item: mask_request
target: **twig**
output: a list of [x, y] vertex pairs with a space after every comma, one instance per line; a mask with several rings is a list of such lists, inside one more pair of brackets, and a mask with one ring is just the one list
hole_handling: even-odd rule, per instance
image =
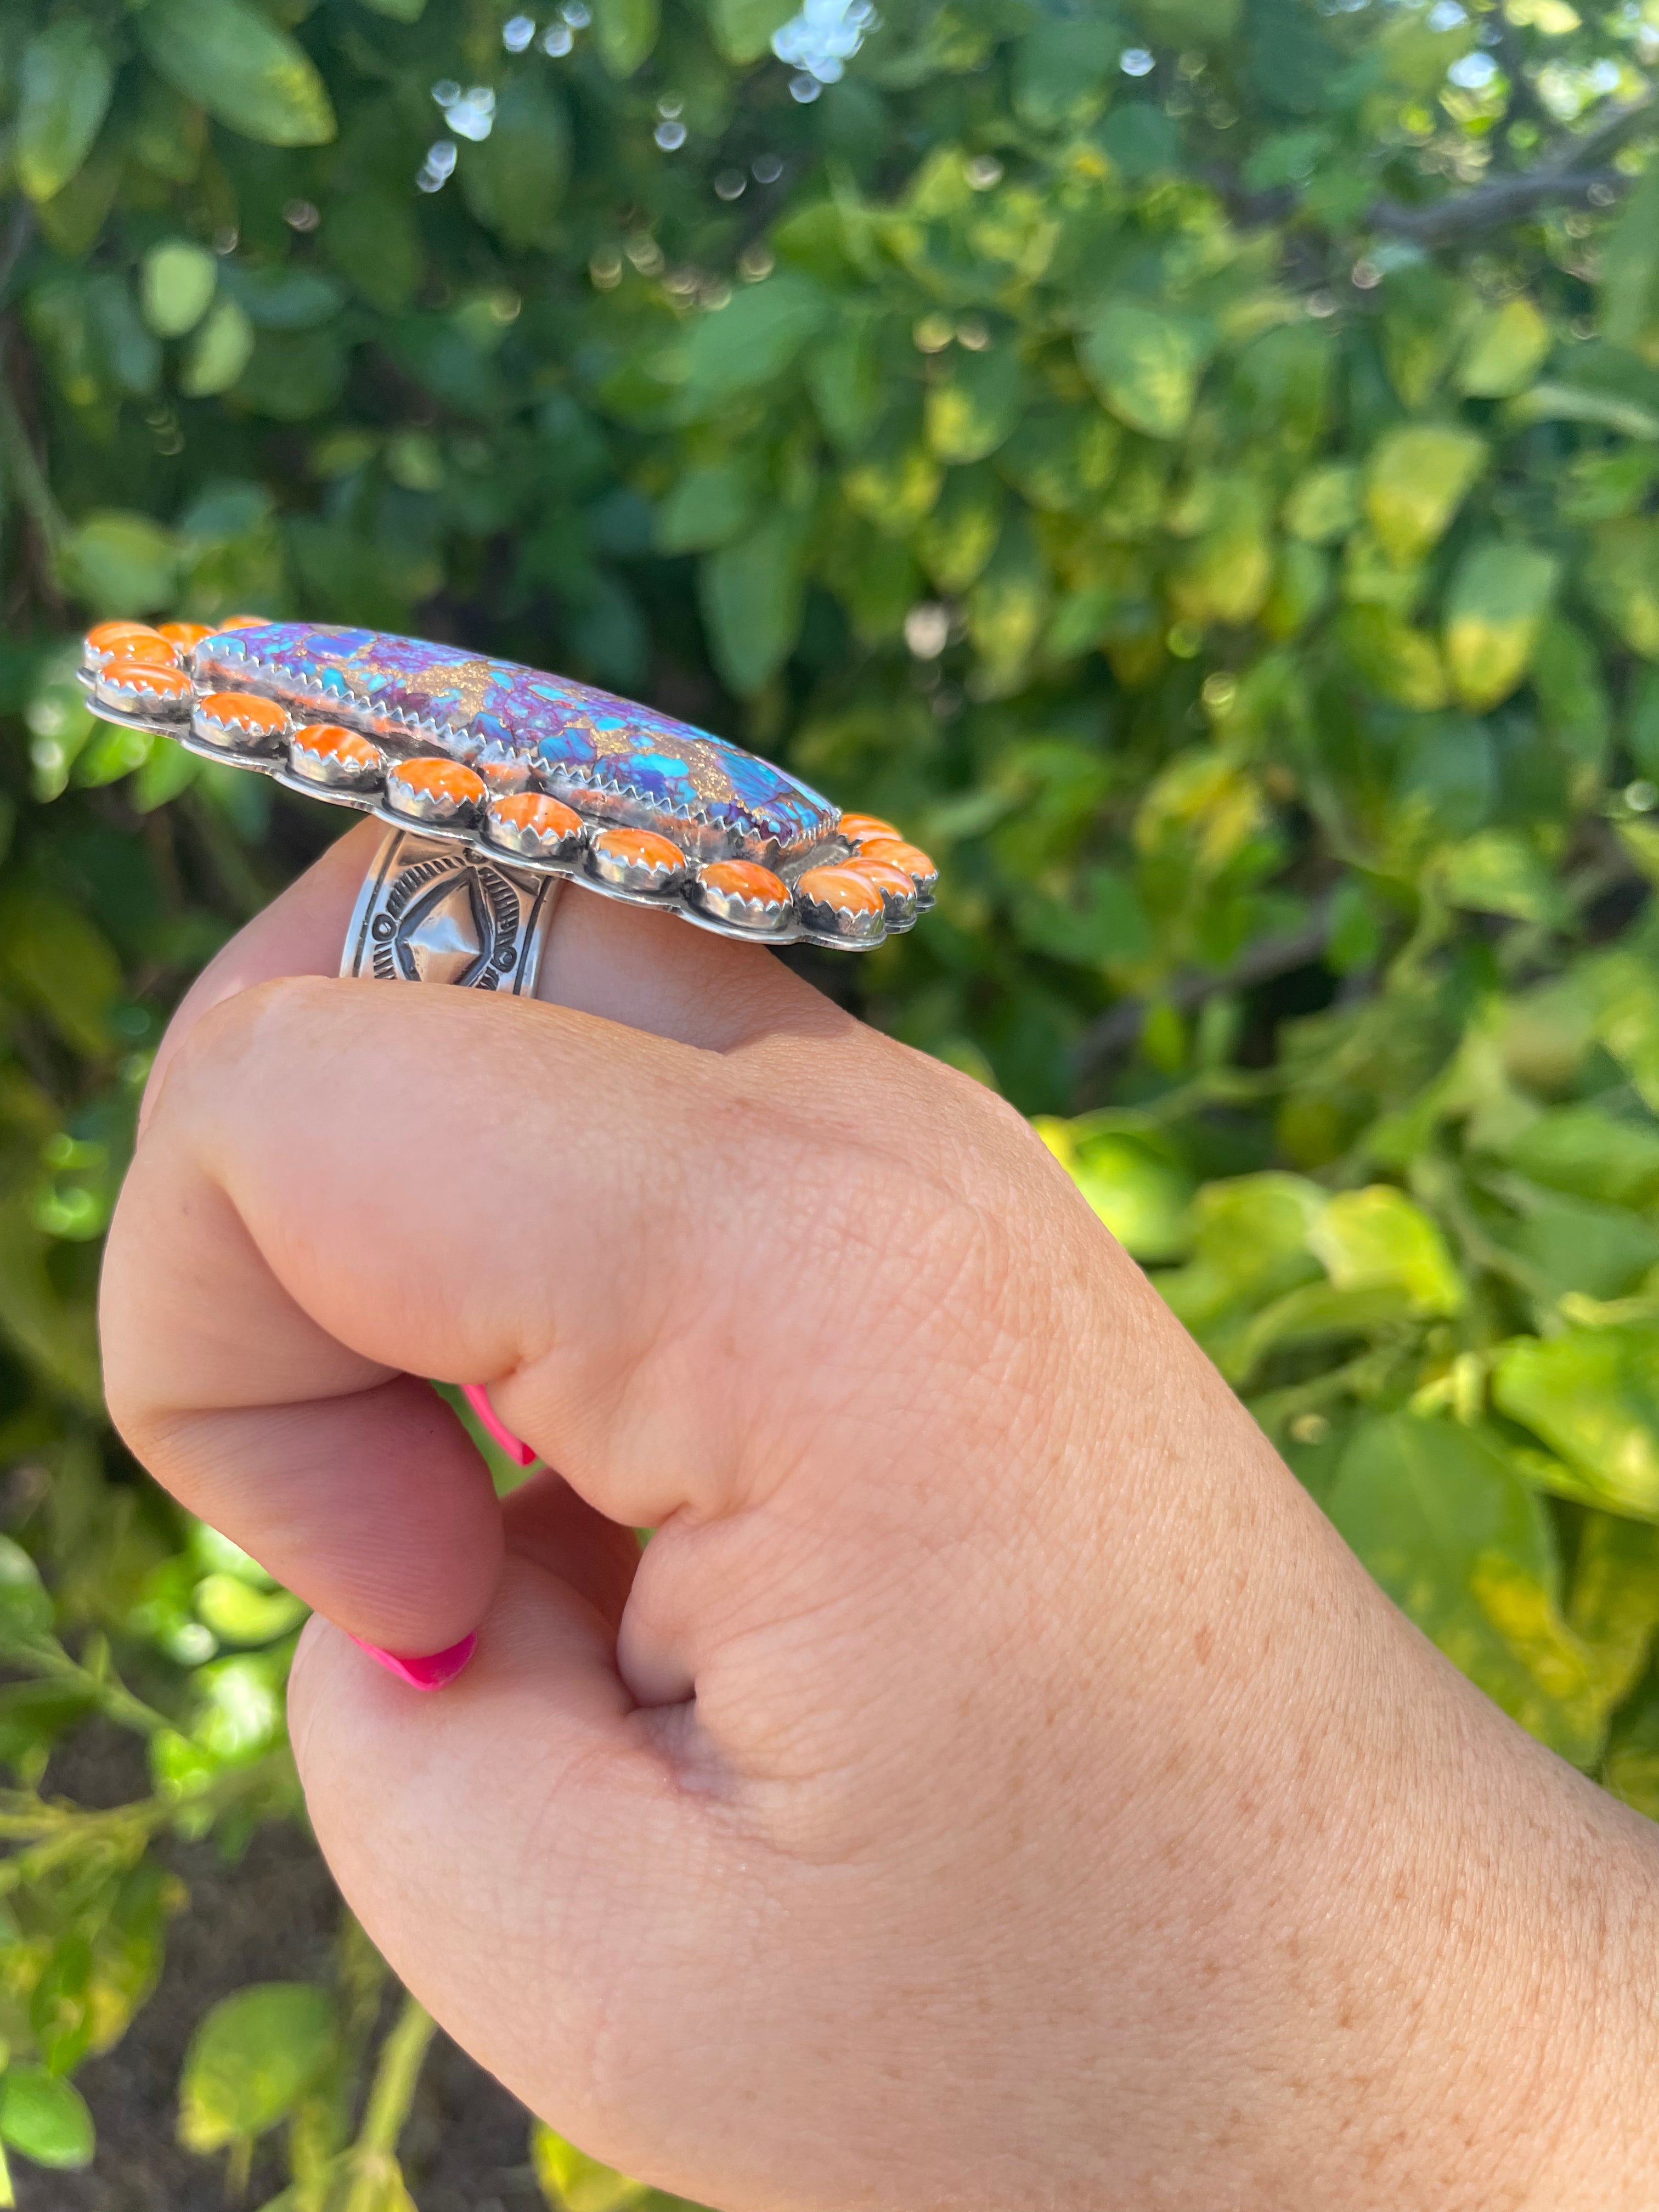
[[1373, 203], [1365, 217], [1370, 227], [1426, 245], [1438, 245], [1505, 225], [1551, 203], [1622, 193], [1632, 180], [1605, 165], [1612, 155], [1647, 125], [1659, 120], [1659, 96], [1651, 92], [1613, 108], [1595, 129], [1565, 142], [1556, 154], [1520, 175], [1506, 177], [1422, 206], [1412, 206], [1388, 198]]
[[1553, 126], [1555, 119], [1544, 105], [1525, 67], [1525, 58], [1516, 29], [1501, 5], [1492, 10], [1489, 21], [1495, 35], [1496, 49], [1509, 84], [1509, 95], [1501, 128], [1504, 132], [1517, 121], [1524, 119], [1547, 130]]
[[[1334, 896], [1327, 895], [1317, 902], [1308, 921], [1299, 929], [1262, 939], [1226, 969], [1212, 974], [1194, 972], [1175, 978], [1161, 994], [1163, 1000], [1187, 1012], [1218, 994], [1247, 989], [1313, 963], [1324, 953], [1331, 934]], [[1073, 1074], [1083, 1075], [1134, 1044], [1148, 1010], [1146, 1000], [1138, 997], [1121, 1001], [1087, 1029], [1073, 1047], [1071, 1056]]]
[[4, 295], [18, 263], [33, 235], [34, 219], [33, 208], [27, 200], [20, 198], [15, 206], [11, 220], [7, 228], [3, 242], [0, 244], [0, 304], [3, 304]]
[[382, 2044], [360, 2134], [343, 2163], [352, 2178], [341, 2212], [370, 2212], [386, 2202], [386, 2182], [396, 2173], [396, 2149], [410, 2115], [422, 2069], [434, 2029], [434, 2022], [413, 1996], [406, 1995], [400, 2014]]

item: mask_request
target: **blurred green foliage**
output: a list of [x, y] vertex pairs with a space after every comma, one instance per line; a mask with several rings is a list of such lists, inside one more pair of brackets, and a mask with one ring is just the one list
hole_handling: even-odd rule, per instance
[[[175, 1832], [239, 1843], [298, 1808], [281, 1699], [299, 1608], [249, 1559], [157, 1498], [101, 1425], [91, 1308], [97, 1249], [165, 1011], [200, 961], [315, 848], [319, 821], [267, 787], [88, 719], [70, 678], [70, 641], [88, 614], [295, 612], [451, 637], [637, 692], [785, 758], [844, 802], [893, 815], [945, 864], [929, 926], [836, 979], [871, 1018], [1001, 1088], [1028, 1113], [1400, 1604], [1494, 1698], [1565, 1756], [1659, 1816], [1659, 196], [1656, 0], [579, 0], [530, 15], [493, 0], [151, 0], [118, 10], [21, 0], [0, 15], [0, 709], [5, 715], [0, 948], [0, 2142], [35, 2167], [84, 2164], [94, 2146], [73, 2072], [127, 2030], [185, 1896], [151, 1846]], [[393, 2212], [411, 2203], [396, 2151], [431, 2024], [409, 2002], [384, 2027], [383, 1969], [347, 1920], [332, 1985], [260, 1984], [203, 2021], [179, 2089], [182, 2140], [246, 2178], [256, 2140], [285, 2129], [283, 2212]], [[100, 1721], [137, 1741], [149, 1789], [111, 1811], [40, 1793], [51, 1760]], [[549, 2204], [584, 2212], [657, 2200], [540, 2129], [529, 2153]]]

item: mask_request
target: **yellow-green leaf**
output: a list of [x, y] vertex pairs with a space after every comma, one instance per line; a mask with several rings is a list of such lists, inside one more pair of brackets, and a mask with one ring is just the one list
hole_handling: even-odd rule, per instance
[[1333, 1196], [1309, 1232], [1309, 1244], [1340, 1289], [1395, 1286], [1405, 1292], [1413, 1310], [1425, 1316], [1451, 1315], [1462, 1310], [1467, 1290], [1437, 1224], [1404, 1193], [1389, 1184], [1377, 1184]]
[[1522, 294], [1480, 313], [1466, 344], [1455, 380], [1459, 391], [1475, 398], [1508, 398], [1529, 386], [1550, 349], [1552, 338], [1548, 323], [1533, 301]]
[[25, 192], [36, 202], [50, 199], [77, 173], [92, 148], [111, 101], [115, 70], [102, 39], [92, 22], [80, 16], [61, 16], [37, 33], [24, 48], [19, 75], [15, 145], [16, 176]]
[[1156, 438], [1178, 438], [1190, 417], [1212, 340], [1203, 323], [1130, 300], [1114, 300], [1102, 308], [1084, 334], [1079, 345], [1080, 360], [1105, 405], [1130, 428]]
[[648, 2189], [586, 2154], [539, 2121], [532, 2130], [531, 2145], [532, 2164], [541, 2191], [552, 2212], [628, 2212], [628, 2208], [641, 2205], [651, 2193]]
[[323, 82], [304, 49], [248, 0], [152, 0], [131, 18], [148, 58], [159, 74], [221, 122], [247, 137], [277, 147], [308, 146], [328, 143], [337, 135], [334, 112]]
[[1104, 1114], [1066, 1121], [1042, 1118], [1035, 1122], [1036, 1132], [1067, 1170], [1094, 1211], [1129, 1252], [1145, 1261], [1178, 1256], [1187, 1243], [1186, 1211], [1193, 1192], [1192, 1178], [1171, 1146], [1156, 1132], [1136, 1126], [1132, 1118]]
[[773, 33], [796, 12], [796, 0], [707, 0], [707, 12], [715, 46], [728, 61], [743, 66], [757, 60], [769, 52]]
[[334, 2047], [334, 2008], [326, 1990], [309, 1984], [283, 1981], [246, 1987], [217, 2003], [198, 2027], [186, 2051], [180, 2077], [179, 2139], [192, 2151], [210, 2154], [238, 2138], [253, 2137], [287, 2117], [329, 2060]]
[[70, 2081], [57, 2077], [42, 2066], [27, 2065], [10, 2068], [0, 2082], [0, 2139], [39, 2166], [58, 2170], [78, 2170], [90, 2165], [94, 2151], [94, 2125], [85, 2101]]
[[1372, 451], [1366, 470], [1365, 508], [1373, 530], [1389, 558], [1402, 565], [1416, 559], [1440, 540], [1486, 463], [1486, 443], [1474, 433], [1449, 425], [1407, 424], [1388, 433]]
[[1398, 1415], [1364, 1423], [1345, 1452], [1326, 1507], [1339, 1530], [1389, 1595], [1471, 1680], [1534, 1735], [1580, 1766], [1590, 1765], [1601, 1748], [1607, 1703], [1607, 1690], [1586, 1650], [1560, 1615], [1559, 1569], [1545, 1509], [1490, 1443], [1449, 1422]]
[[1610, 522], [1601, 527], [1583, 576], [1585, 591], [1607, 623], [1634, 651], [1649, 659], [1659, 661], [1659, 520], [1643, 515]]
[[1014, 427], [1021, 406], [1023, 380], [1019, 359], [1012, 346], [1006, 343], [979, 352], [961, 352], [949, 371], [927, 392], [925, 419], [927, 441], [933, 453], [947, 463], [969, 463], [986, 458], [1000, 445]]
[[216, 289], [218, 272], [217, 258], [204, 247], [186, 240], [174, 239], [160, 242], [147, 251], [141, 267], [141, 295], [144, 316], [151, 330], [162, 337], [176, 338], [193, 330], [207, 312]]
[[1473, 546], [1458, 562], [1447, 598], [1443, 641], [1446, 664], [1456, 700], [1474, 710], [1486, 711], [1514, 691], [1528, 669], [1555, 591], [1560, 565], [1553, 557], [1525, 544], [1492, 540]]
[[600, 58], [606, 70], [613, 76], [623, 80], [634, 75], [655, 48], [659, 27], [659, 0], [592, 0], [593, 34]]
[[1575, 1330], [1548, 1340], [1519, 1340], [1502, 1351], [1492, 1371], [1492, 1397], [1499, 1410], [1540, 1437], [1583, 1478], [1586, 1493], [1615, 1511], [1659, 1520], [1659, 1329], [1625, 1326]]

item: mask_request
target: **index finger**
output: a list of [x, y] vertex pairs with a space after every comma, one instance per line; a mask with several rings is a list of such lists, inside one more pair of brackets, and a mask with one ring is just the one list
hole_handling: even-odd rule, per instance
[[[698, 1064], [778, 1036], [841, 1039], [857, 1028], [763, 953], [574, 892], [556, 916], [543, 988], [678, 1033], [671, 1045], [586, 1015], [452, 991], [336, 982], [279, 986], [304, 963], [332, 971], [368, 839], [349, 836], [235, 943], [183, 1009], [151, 1090], [149, 1122], [112, 1231], [103, 1301], [108, 1395], [118, 1425], [161, 1480], [313, 1603], [357, 1633], [397, 1651], [438, 1650], [477, 1624], [500, 1565], [500, 1516], [481, 1463], [453, 1418], [411, 1374], [487, 1384], [521, 1365], [560, 1300], [548, 1278], [600, 1161], [633, 1146], [632, 1187], [647, 1187], [640, 1163], [682, 1152], [696, 1137]], [[640, 1302], [633, 1285], [607, 1323], [592, 1304], [586, 1319], [624, 1351]], [[611, 1137], [586, 1153], [576, 1133], [596, 1116]], [[630, 1137], [620, 1127], [629, 1099], [652, 1106]]]

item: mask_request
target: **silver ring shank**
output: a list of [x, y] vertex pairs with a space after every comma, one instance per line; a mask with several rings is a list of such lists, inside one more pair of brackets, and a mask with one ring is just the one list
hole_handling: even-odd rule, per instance
[[558, 878], [524, 874], [462, 846], [393, 829], [385, 837], [364, 880], [346, 937], [340, 969], [342, 976], [451, 985], [532, 998], [547, 931], [562, 884]]

